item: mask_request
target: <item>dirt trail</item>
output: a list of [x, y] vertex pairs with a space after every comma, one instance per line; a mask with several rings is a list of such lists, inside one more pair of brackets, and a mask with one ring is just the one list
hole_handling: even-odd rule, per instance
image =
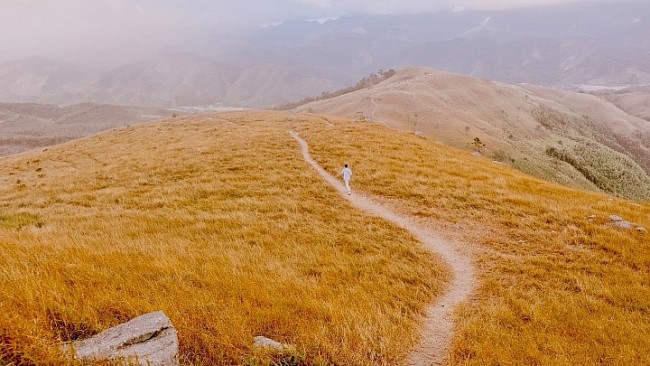
[[411, 97], [416, 97], [412, 93], [403, 91], [395, 91], [389, 90], [391, 91], [385, 91], [370, 95], [370, 103], [367, 109], [366, 114], [366, 118], [370, 121], [374, 122], [381, 123], [387, 127], [391, 128], [386, 122], [382, 121], [375, 121], [375, 114], [379, 106], [375, 100], [379, 96], [391, 94], [405, 94]]
[[453, 317], [453, 311], [460, 303], [467, 299], [475, 285], [473, 265], [469, 259], [456, 250], [453, 244], [444, 241], [428, 230], [409, 218], [398, 214], [369, 198], [355, 194], [348, 195], [344, 186], [341, 181], [335, 178], [318, 165], [308, 152], [308, 144], [296, 133], [290, 130], [290, 134], [300, 145], [304, 159], [331, 185], [338, 191], [341, 196], [347, 199], [356, 207], [370, 214], [379, 216], [411, 232], [425, 247], [441, 257], [451, 267], [453, 278], [446, 292], [434, 303], [427, 307], [427, 315], [422, 331], [420, 343], [416, 349], [412, 352], [406, 364], [410, 366], [431, 365], [442, 365], [449, 349], [454, 330]]

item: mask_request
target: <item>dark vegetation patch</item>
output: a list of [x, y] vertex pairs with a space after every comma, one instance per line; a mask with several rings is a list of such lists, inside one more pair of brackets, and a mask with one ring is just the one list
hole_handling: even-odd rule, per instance
[[395, 75], [397, 73], [393, 68], [388, 70], [380, 70], [365, 77], [358, 82], [353, 86], [341, 89], [331, 92], [323, 92], [320, 96], [314, 97], [308, 97], [296, 102], [291, 102], [280, 105], [275, 109], [280, 110], [290, 110], [315, 101], [327, 100], [333, 98], [376, 85], [389, 78]]

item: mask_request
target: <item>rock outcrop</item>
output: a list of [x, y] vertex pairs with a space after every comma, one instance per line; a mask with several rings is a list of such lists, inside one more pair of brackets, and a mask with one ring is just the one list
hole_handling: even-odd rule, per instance
[[108, 329], [88, 339], [65, 343], [63, 352], [83, 361], [122, 360], [140, 365], [163, 366], [179, 366], [178, 352], [179, 348], [177, 333], [170, 320], [161, 310], [137, 317], [126, 323]]
[[607, 225], [612, 226], [620, 229], [627, 230], [631, 230], [636, 229], [637, 231], [642, 233], [646, 231], [646, 229], [638, 225], [625, 220], [620, 216], [618, 215], [610, 215], [609, 218], [611, 222]]
[[605, 226], [611, 227], [623, 230], [635, 230], [640, 233], [643, 234], [647, 233], [647, 229], [635, 223], [625, 220], [619, 215], [613, 214], [609, 216], [607, 220], [599, 219], [597, 215], [591, 215], [586, 219], [591, 223], [596, 223], [601, 224]]

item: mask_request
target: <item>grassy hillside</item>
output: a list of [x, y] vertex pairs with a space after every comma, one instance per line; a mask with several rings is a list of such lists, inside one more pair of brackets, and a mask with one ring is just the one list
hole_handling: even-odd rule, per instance
[[457, 329], [449, 364], [461, 365], [650, 365], [650, 321], [650, 241], [647, 233], [620, 230], [607, 226], [608, 215], [615, 214], [650, 228], [650, 206], [559, 186], [526, 176], [507, 167], [406, 133], [387, 132], [384, 127], [366, 123], [348, 123], [330, 119], [333, 127], [304, 122], [297, 129], [312, 147], [312, 156], [331, 173], [337, 173], [342, 162], [349, 162], [354, 172], [353, 188], [378, 196], [401, 212], [419, 218], [422, 223], [438, 229], [449, 239], [461, 242], [474, 257], [480, 272], [479, 287], [473, 301], [465, 305], [457, 314]]
[[311, 364], [366, 365], [393, 365], [402, 360], [418, 338], [417, 328], [426, 304], [434, 299], [446, 281], [447, 271], [404, 230], [354, 210], [303, 161], [298, 146], [288, 134], [284, 115], [234, 114], [179, 119], [125, 128], [39, 151], [0, 160], [0, 365], [61, 364], [58, 342], [86, 337], [148, 311], [164, 310], [178, 329], [184, 364], [256, 364], [256, 357], [270, 361], [252, 350], [252, 338], [258, 334], [296, 345], [293, 355]]
[[269, 112], [218, 114], [126, 128], [38, 152], [0, 159], [0, 284], [0, 354], [4, 363], [58, 363], [57, 340], [83, 337], [147, 311], [163, 309], [179, 329], [183, 361], [198, 364], [256, 364], [250, 338], [261, 333], [296, 345], [306, 364], [398, 365], [417, 340], [423, 306], [440, 294], [447, 275], [440, 265], [403, 231], [351, 208], [302, 161], [299, 147], [286, 132], [293, 128], [309, 143], [312, 156], [334, 175], [345, 161], [352, 165], [354, 192], [372, 196], [460, 244], [477, 265], [479, 273], [477, 292], [458, 312], [449, 365], [648, 365], [650, 344], [650, 241], [647, 233], [620, 230], [606, 225], [612, 213], [650, 229], [650, 205], [562, 187], [527, 176], [506, 166], [421, 138], [373, 124]]
[[[474, 138], [478, 138], [485, 143], [484, 154], [535, 176], [563, 184], [584, 189], [599, 190], [637, 200], [650, 200], [650, 123], [636, 116], [629, 114], [604, 99], [590, 95], [529, 86], [511, 85], [423, 68], [409, 68], [398, 71], [396, 75], [376, 85], [322, 101], [316, 101], [297, 108], [298, 111], [318, 113], [359, 120], [369, 120], [401, 130], [414, 131], [454, 147], [468, 150]], [[545, 153], [550, 148], [561, 148], [560, 144], [565, 142], [596, 150], [602, 159], [597, 166], [578, 166], [559, 161]], [[621, 169], [622, 158], [632, 177], [616, 182], [616, 174], [610, 173]], [[601, 180], [596, 180], [584, 171], [596, 169]]]

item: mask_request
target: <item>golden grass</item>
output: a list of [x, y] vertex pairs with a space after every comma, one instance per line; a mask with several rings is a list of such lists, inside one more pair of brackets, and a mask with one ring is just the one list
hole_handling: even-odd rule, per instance
[[[650, 206], [563, 187], [535, 179], [508, 168], [406, 133], [391, 132], [378, 125], [331, 120], [333, 128], [317, 123], [297, 123], [295, 128], [310, 144], [312, 156], [331, 173], [338, 173], [343, 162], [349, 163], [354, 173], [352, 188], [379, 197], [402, 212], [419, 218], [422, 222], [439, 229], [449, 239], [464, 243], [469, 251], [473, 253], [480, 272], [478, 289], [472, 301], [457, 312], [457, 330], [448, 363], [458, 365], [650, 365], [650, 235], [632, 231], [624, 231], [605, 226], [609, 214], [617, 214], [650, 229]], [[589, 215], [598, 215], [594, 223], [587, 220]]]
[[303, 161], [297, 144], [289, 136], [284, 114], [237, 114], [186, 118], [122, 129], [38, 151], [0, 160], [0, 364], [62, 364], [59, 341], [86, 337], [148, 311], [164, 310], [178, 329], [183, 364], [268, 364], [272, 360], [251, 350], [252, 336], [263, 335], [295, 345], [294, 362], [303, 364], [392, 365], [401, 361], [416, 342], [424, 306], [439, 294], [448, 274], [408, 233], [377, 218], [369, 217], [352, 208]]

